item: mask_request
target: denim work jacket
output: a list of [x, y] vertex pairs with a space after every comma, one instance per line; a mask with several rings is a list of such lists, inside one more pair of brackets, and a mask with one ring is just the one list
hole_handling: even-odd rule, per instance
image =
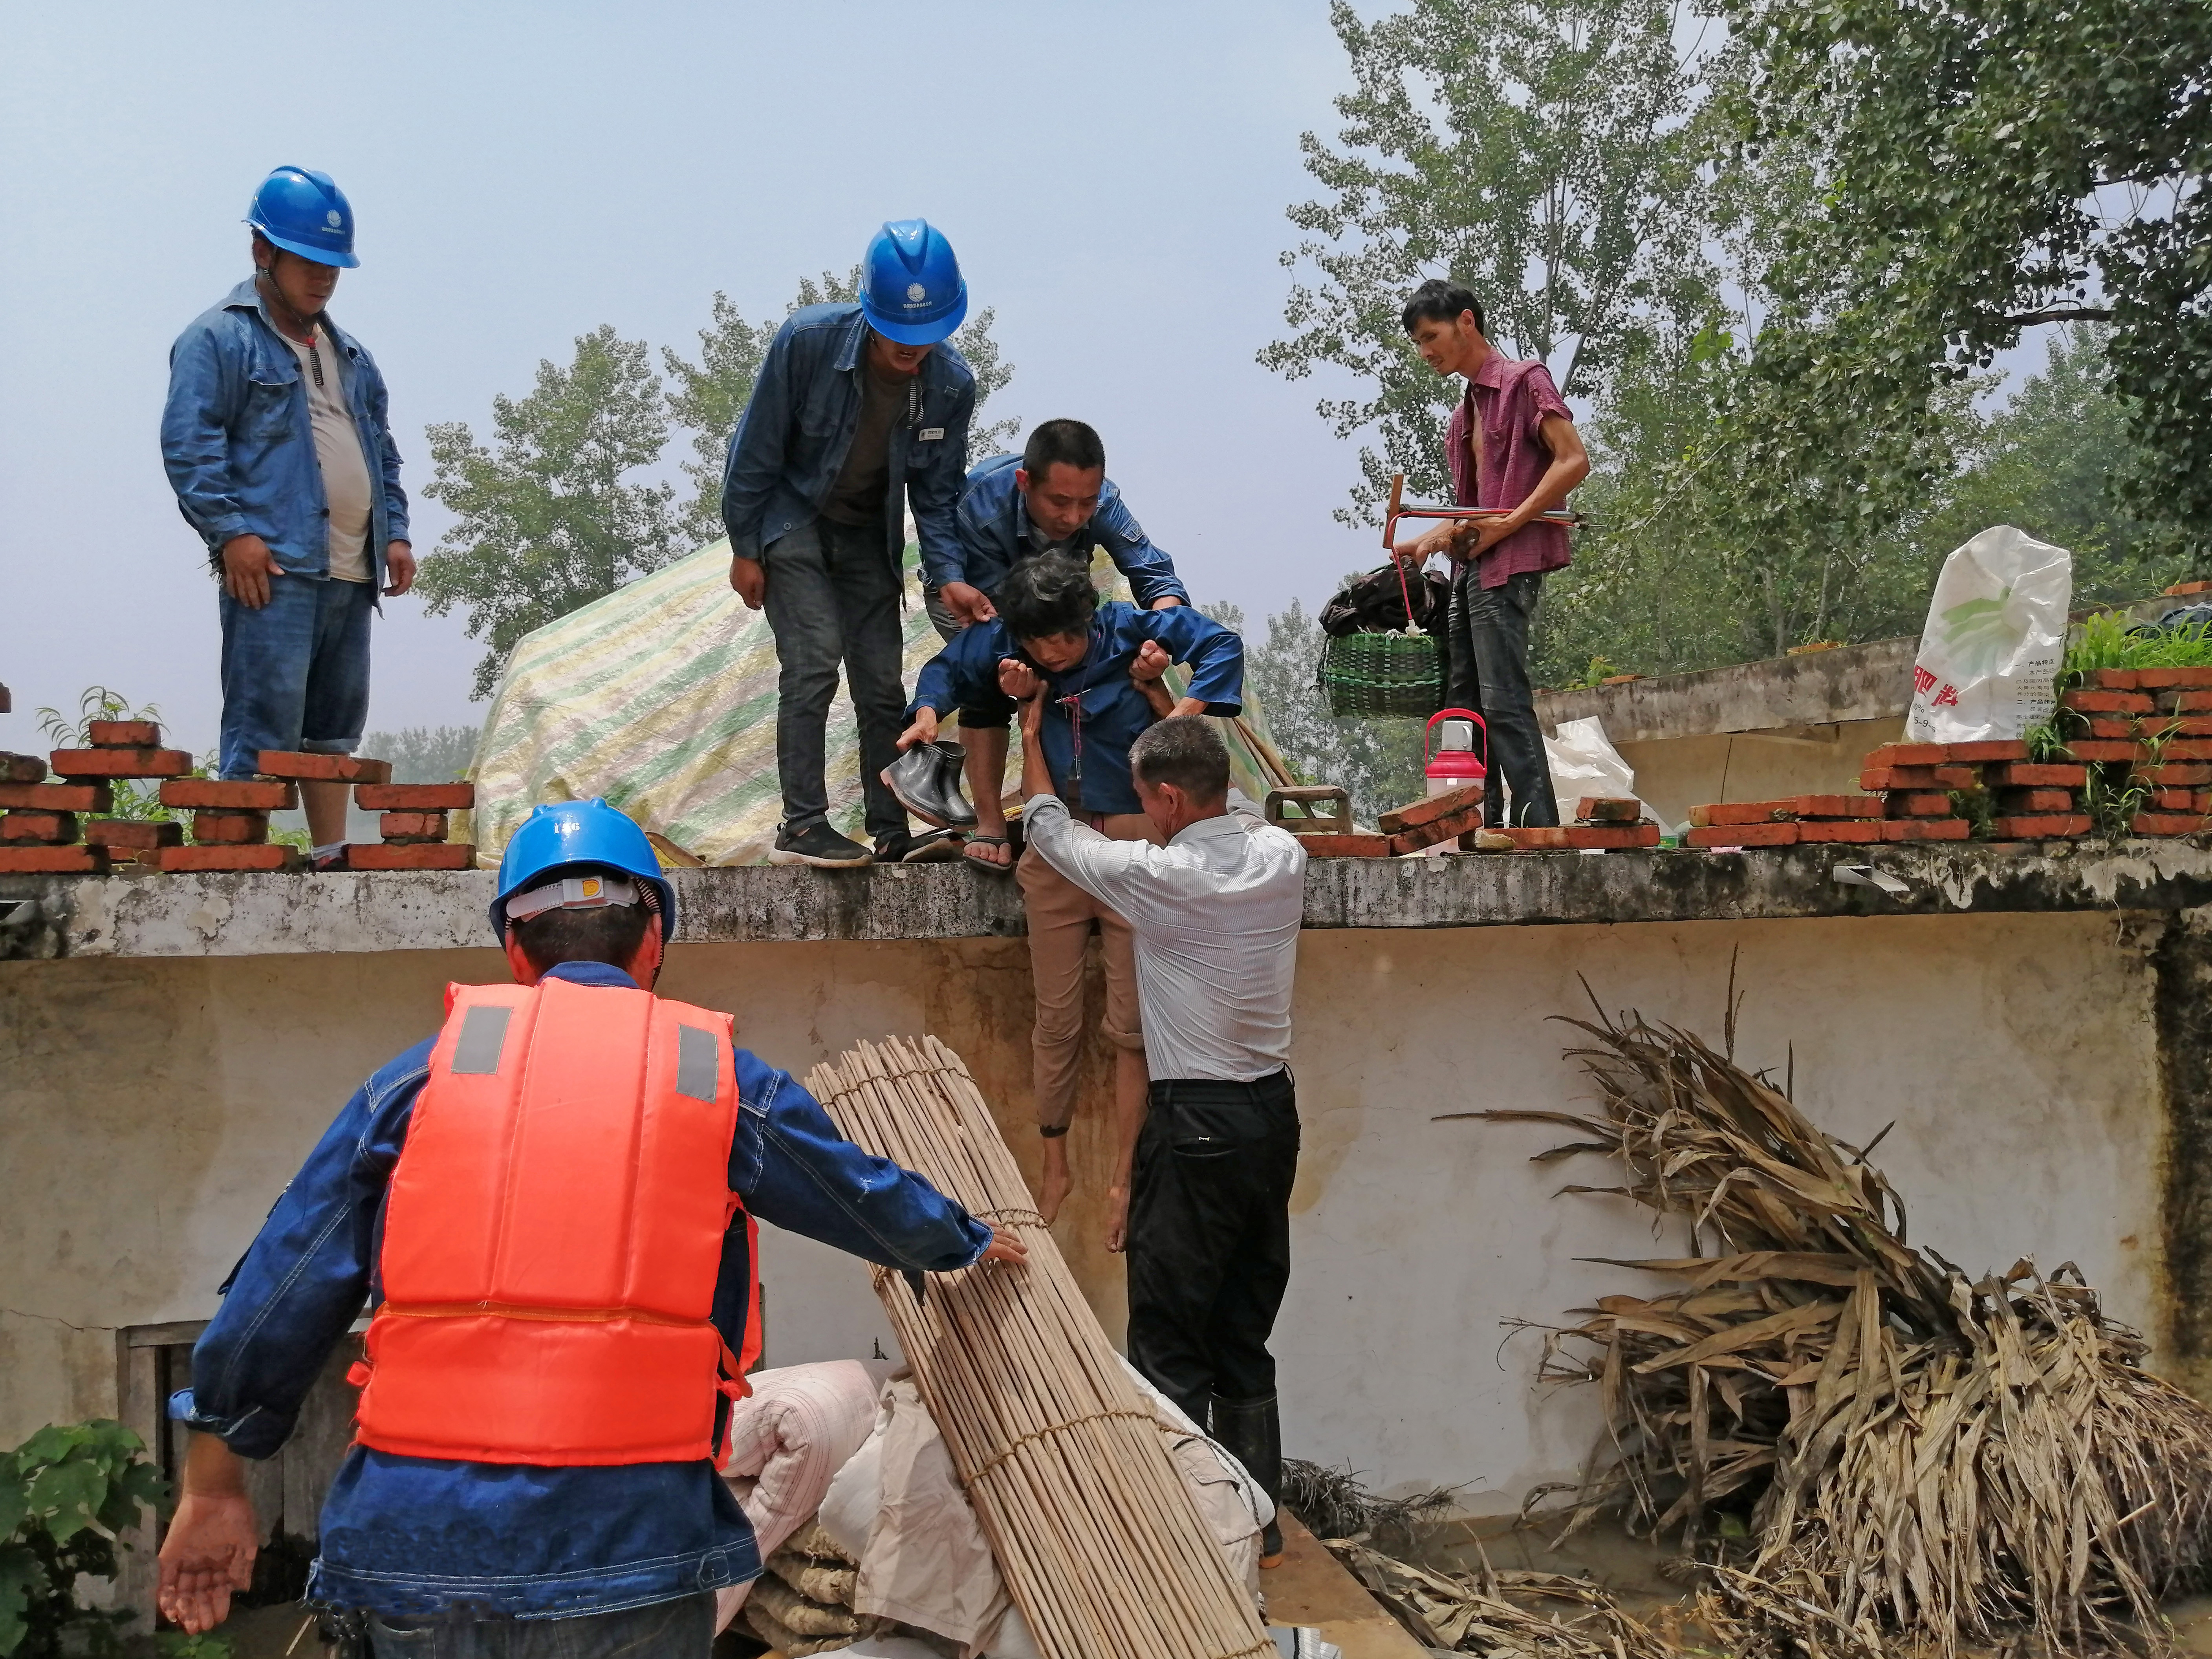
[[[328, 509], [299, 359], [271, 323], [251, 278], [188, 326], [172, 347], [170, 384], [160, 430], [164, 463], [184, 517], [203, 538], [216, 564], [224, 543], [247, 533], [261, 536], [288, 574], [328, 575]], [[321, 322], [337, 348], [343, 387], [374, 483], [368, 544], [375, 590], [382, 589], [388, 543], [410, 540], [408, 499], [399, 483], [401, 460], [390, 433], [386, 385], [369, 352], [325, 316]]]
[[[815, 518], [844, 465], [861, 412], [867, 326], [857, 302], [805, 307], [787, 319], [769, 349], [728, 450], [720, 509], [734, 556], [758, 560], [764, 548]], [[933, 586], [937, 570], [958, 568], [953, 520], [965, 469], [968, 434], [975, 401], [975, 377], [949, 341], [931, 350], [911, 384], [906, 413], [891, 428], [885, 518], [886, 556], [896, 573], [902, 567], [905, 542], [902, 490], [915, 521], [923, 568]]]
[[1175, 662], [1191, 666], [1188, 696], [1205, 702], [1207, 714], [1227, 717], [1241, 714], [1243, 652], [1238, 635], [1189, 605], [1151, 612], [1121, 601], [1108, 601], [1094, 613], [1089, 650], [1082, 664], [1064, 674], [1053, 674], [1026, 655], [1001, 617], [965, 628], [921, 671], [907, 720], [926, 706], [942, 716], [959, 708], [989, 710], [1013, 706], [998, 687], [999, 664], [1008, 657], [1024, 662], [1045, 679], [1047, 703], [1041, 741], [1056, 793], [1075, 811], [1086, 814], [1133, 814], [1142, 810], [1129, 773], [1128, 750], [1138, 737], [1157, 720], [1151, 706], [1127, 674], [1145, 640], [1158, 641]]
[[[749, 1580], [761, 1571], [752, 1528], [709, 1462], [580, 1467], [497, 1465], [405, 1456], [353, 1445], [325, 1502], [310, 1599], [395, 1617], [567, 1618], [651, 1604]], [[223, 1290], [224, 1302], [192, 1352], [192, 1387], [172, 1397], [170, 1416], [254, 1459], [272, 1456], [292, 1433], [304, 1396], [356, 1315], [381, 1300], [378, 1269], [385, 1194], [428, 1067], [432, 1038], [387, 1063], [357, 1091], [283, 1194]], [[735, 1072], [740, 1103], [727, 1179], [753, 1216], [880, 1264], [908, 1271], [948, 1271], [974, 1261], [988, 1244], [990, 1230], [920, 1178], [845, 1141], [818, 1103], [790, 1077], [738, 1048]], [[712, 1316], [732, 1353], [742, 1350], [750, 1268], [742, 1216], [726, 1236]], [[557, 966], [549, 975], [582, 985], [635, 987], [621, 969], [585, 962]]]
[[[944, 580], [963, 580], [992, 596], [1016, 562], [1038, 553], [1023, 495], [1014, 481], [1020, 457], [1003, 454], [982, 462], [969, 474], [955, 520], [963, 566]], [[1072, 539], [1072, 549], [1087, 561], [1094, 550], [1102, 546], [1129, 582], [1137, 606], [1148, 609], [1158, 599], [1172, 596], [1189, 605], [1191, 599], [1166, 553], [1151, 543], [1110, 478], [1103, 481], [1097, 509]]]

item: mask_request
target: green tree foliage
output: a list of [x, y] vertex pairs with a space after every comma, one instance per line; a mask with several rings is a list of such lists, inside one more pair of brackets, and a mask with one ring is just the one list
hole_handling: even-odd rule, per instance
[[462, 779], [472, 760], [481, 730], [471, 725], [406, 727], [398, 731], [370, 732], [363, 738], [360, 753], [388, 761], [392, 768], [392, 782], [402, 784], [447, 783]]
[[489, 696], [514, 644], [524, 635], [666, 563], [679, 550], [672, 484], [632, 480], [659, 460], [668, 439], [659, 379], [652, 370], [645, 343], [621, 340], [611, 325], [579, 337], [568, 368], [541, 361], [534, 391], [522, 398], [494, 398], [495, 448], [479, 444], [465, 422], [442, 423], [428, 428], [436, 475], [424, 494], [451, 509], [459, 520], [422, 562], [418, 586], [431, 615], [465, 608], [468, 635], [489, 643], [475, 671], [471, 696]]
[[1306, 167], [1328, 193], [1289, 211], [1307, 238], [1283, 263], [1313, 265], [1319, 282], [1294, 285], [1285, 312], [1293, 335], [1263, 349], [1260, 362], [1294, 380], [1332, 366], [1358, 377], [1359, 393], [1318, 404], [1340, 435], [1376, 428], [1381, 448], [1363, 450], [1353, 517], [1370, 517], [1393, 473], [1405, 472], [1414, 492], [1438, 497], [1448, 487], [1437, 436], [1457, 386], [1437, 378], [1409, 348], [1399, 320], [1406, 295], [1428, 276], [1456, 277], [1485, 298], [1491, 337], [1518, 356], [1543, 357], [1570, 398], [1597, 390], [1664, 319], [1707, 306], [1713, 280], [1702, 252], [1703, 212], [1688, 80], [1671, 40], [1672, 9], [1660, 0], [1425, 0], [1370, 23], [1336, 0], [1331, 22], [1351, 61], [1357, 90], [1335, 102], [1346, 123], [1335, 146], [1309, 131], [1301, 140]]
[[156, 1508], [167, 1498], [167, 1484], [144, 1454], [143, 1442], [119, 1422], [97, 1420], [77, 1425], [45, 1427], [12, 1451], [0, 1455], [0, 1656], [11, 1659], [60, 1659], [60, 1655], [118, 1655], [124, 1650], [121, 1628], [137, 1615], [84, 1607], [76, 1600], [75, 1584], [81, 1577], [114, 1579], [119, 1569], [116, 1535], [138, 1524], [142, 1511]]
[[2018, 343], [2024, 328], [2052, 320], [2110, 319], [2109, 377], [2135, 441], [2116, 483], [2146, 531], [2175, 549], [2200, 551], [2212, 540], [2212, 211], [2203, 190], [2212, 126], [2203, 76], [2212, 58], [2212, 9], [2200, 4], [2145, 7], [2119, 0], [1953, 0], [1900, 7], [1885, 0], [1716, 0], [1738, 44], [1721, 102], [1754, 162], [1767, 144], [1802, 148], [1814, 157], [1820, 189], [1783, 235], [1773, 280], [1790, 304], [1787, 326], [1762, 333], [1753, 356], [1759, 378], [1796, 394], [1771, 429], [1772, 451], [1750, 470], [1786, 477], [1821, 442], [1822, 404], [1848, 398], [1854, 418], [1890, 441], [1869, 485], [1912, 482], [1933, 390]]
[[[692, 458], [683, 464], [694, 488], [679, 524], [687, 545], [706, 545], [723, 537], [719, 501], [729, 442], [753, 389], [758, 371], [782, 319], [750, 323], [722, 291], [713, 295], [711, 324], [698, 332], [699, 355], [696, 362], [665, 347], [661, 354], [669, 378], [668, 411], [674, 422], [691, 433]], [[1012, 418], [985, 426], [979, 420], [988, 397], [1009, 383], [1014, 372], [991, 334], [995, 312], [988, 307], [963, 325], [951, 340], [975, 374], [977, 423], [970, 427], [970, 458], [985, 458], [1018, 434], [1022, 422]], [[814, 304], [857, 300], [860, 272], [857, 266], [842, 277], [825, 271], [818, 281], [805, 277], [785, 313]]]

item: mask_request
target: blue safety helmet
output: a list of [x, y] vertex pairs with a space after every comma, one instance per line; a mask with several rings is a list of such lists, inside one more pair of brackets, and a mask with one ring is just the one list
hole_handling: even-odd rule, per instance
[[345, 269], [357, 268], [359, 261], [353, 252], [355, 220], [349, 201], [327, 173], [287, 165], [275, 169], [261, 185], [251, 202], [246, 222], [275, 246], [312, 262]]
[[507, 941], [507, 905], [517, 894], [542, 885], [562, 874], [592, 870], [617, 872], [652, 888], [662, 921], [664, 940], [673, 939], [677, 922], [676, 896], [644, 831], [628, 816], [599, 798], [587, 802], [568, 801], [538, 805], [507, 842], [500, 868], [497, 892], [489, 914], [498, 940]]
[[887, 339], [904, 345], [933, 345], [946, 338], [960, 325], [967, 312], [967, 289], [951, 245], [924, 219], [886, 222], [872, 240], [863, 261], [860, 300], [867, 323]]

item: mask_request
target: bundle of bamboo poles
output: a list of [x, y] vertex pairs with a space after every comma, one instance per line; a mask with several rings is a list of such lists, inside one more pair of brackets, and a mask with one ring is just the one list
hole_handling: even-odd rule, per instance
[[848, 1139], [921, 1175], [995, 1228], [1012, 1230], [1029, 1248], [1025, 1267], [991, 1262], [928, 1279], [919, 1298], [902, 1275], [878, 1268], [875, 1285], [1012, 1594], [1045, 1659], [1253, 1659], [1277, 1651], [1171, 1462], [1152, 1416], [1075, 1285], [988, 1110], [957, 1055], [933, 1038], [866, 1043], [811, 1074], [807, 1085]]

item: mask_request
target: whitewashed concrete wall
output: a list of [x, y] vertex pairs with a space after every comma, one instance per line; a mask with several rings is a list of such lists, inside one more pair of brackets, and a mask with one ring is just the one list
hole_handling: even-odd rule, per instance
[[[1295, 1212], [1293, 1285], [1277, 1332], [1288, 1451], [1354, 1468], [1382, 1488], [1466, 1482], [1474, 1509], [1509, 1508], [1530, 1483], [1571, 1474], [1587, 1447], [1588, 1401], [1533, 1391], [1534, 1338], [1504, 1340], [1504, 1319], [1547, 1320], [1644, 1277], [1576, 1258], [1677, 1254], [1680, 1242], [1617, 1200], [1549, 1196], [1565, 1180], [1603, 1180], [1601, 1164], [1532, 1165], [1551, 1131], [1431, 1121], [1441, 1110], [1577, 1105], [1586, 1092], [1561, 1049], [1576, 1034], [1546, 1017], [1588, 1009], [1578, 974], [1605, 1003], [1718, 1036], [1732, 952], [1743, 994], [1739, 1054], [1781, 1072], [1794, 1042], [1797, 1098], [1815, 1118], [1856, 1141], [1898, 1120], [1878, 1157], [1908, 1200], [1915, 1237], [1971, 1267], [2075, 1259], [2124, 1316], [2158, 1331], [2161, 1114], [2143, 949], [2111, 915], [2049, 915], [1306, 933], [1301, 948], [1296, 1059], [1306, 1142]], [[218, 1283], [316, 1133], [369, 1070], [435, 1026], [444, 981], [502, 973], [489, 950], [210, 959], [0, 963], [0, 1446], [46, 1422], [115, 1409], [115, 1327], [208, 1316]], [[931, 1029], [963, 1052], [1026, 1159], [1028, 974], [1020, 941], [680, 946], [664, 988], [737, 1012], [741, 1042], [800, 1072], [861, 1036]], [[860, 1264], [780, 1235], [763, 1245], [769, 1358], [775, 1364], [891, 1346]], [[1123, 1322], [1119, 1263], [1099, 1249], [1096, 1200], [1106, 1166], [1103, 1051], [1071, 1149], [1083, 1188], [1059, 1232], [1110, 1330]]]

